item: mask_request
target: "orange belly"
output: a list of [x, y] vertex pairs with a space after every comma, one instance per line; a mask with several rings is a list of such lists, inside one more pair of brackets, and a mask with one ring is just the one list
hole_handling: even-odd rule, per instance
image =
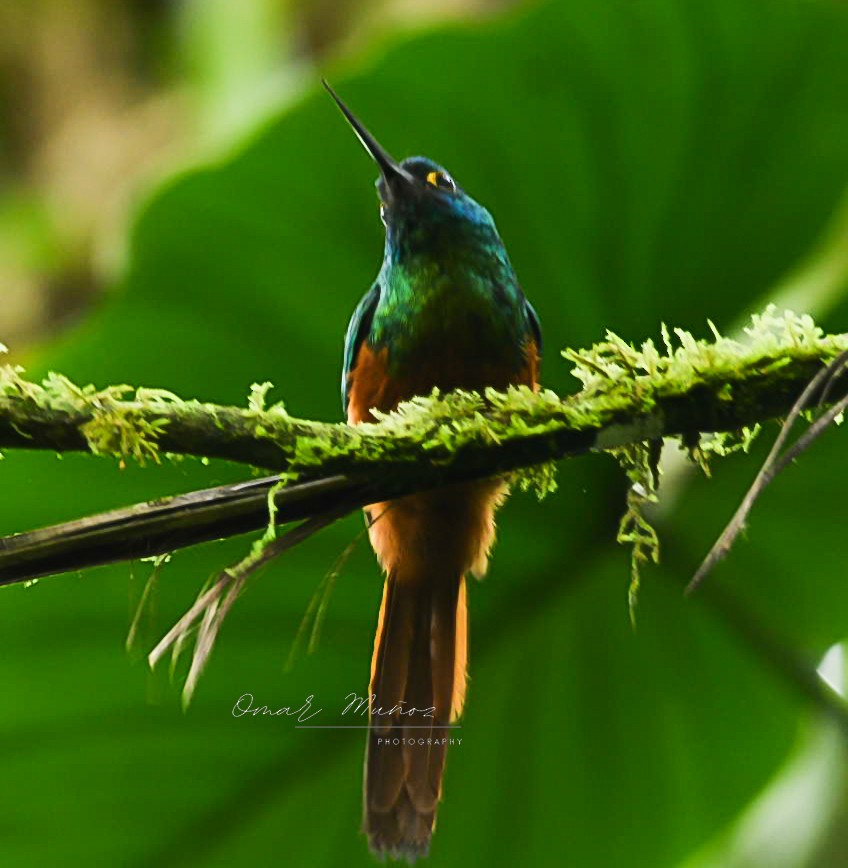
[[[390, 503], [377, 503], [366, 507], [371, 542], [380, 563], [388, 574], [403, 563], [411, 567], [439, 558], [451, 575], [463, 575], [470, 571], [479, 576], [485, 573], [488, 552], [494, 539], [494, 513], [506, 491], [501, 480], [482, 480], [400, 498]], [[539, 365], [538, 347], [530, 340], [525, 349], [525, 364], [517, 373], [483, 361], [453, 358], [449, 349], [411, 371], [402, 379], [389, 376], [387, 347], [375, 353], [365, 342], [361, 345], [350, 375], [348, 422], [373, 421], [372, 407], [384, 412], [391, 411], [401, 402], [417, 395], [428, 395], [434, 387], [447, 391], [459, 388], [481, 391], [487, 387], [504, 389], [510, 385], [526, 385], [536, 390]]]
[[536, 389], [539, 366], [539, 354], [535, 342], [529, 341], [525, 348], [525, 363], [516, 371], [482, 360], [458, 357], [448, 349], [408, 371], [401, 377], [390, 377], [388, 362], [388, 347], [375, 352], [365, 343], [361, 344], [349, 377], [348, 423], [354, 424], [363, 421], [373, 421], [370, 409], [388, 412], [392, 410], [401, 402], [416, 396], [429, 395], [435, 386], [443, 392], [459, 389], [481, 391], [488, 387], [502, 390], [511, 385], [526, 385]]

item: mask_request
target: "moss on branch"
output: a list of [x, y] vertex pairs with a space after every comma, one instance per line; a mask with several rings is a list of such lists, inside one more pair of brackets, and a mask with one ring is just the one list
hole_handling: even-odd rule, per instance
[[848, 335], [825, 335], [809, 318], [771, 309], [753, 318], [744, 341], [713, 334], [713, 340], [697, 340], [687, 331], [662, 329], [664, 345], [658, 349], [650, 339], [637, 348], [614, 335], [589, 350], [565, 352], [584, 388], [571, 397], [516, 388], [500, 393], [488, 389], [485, 396], [461, 392], [417, 398], [375, 422], [354, 427], [296, 419], [279, 404], [265, 408], [266, 384], [252, 388], [247, 409], [182, 399], [166, 391], [113, 386], [101, 390], [78, 386], [59, 374], [51, 374], [40, 383], [29, 382], [18, 367], [0, 366], [0, 448], [84, 451], [140, 461], [158, 461], [167, 454], [227, 459], [275, 471], [380, 475], [399, 470], [445, 482], [530, 467], [592, 449], [609, 450], [659, 437], [680, 436], [691, 446], [704, 432], [746, 432], [751, 426], [786, 413], [801, 390], [820, 367], [848, 347]]
[[[848, 335], [825, 335], [809, 318], [770, 309], [754, 318], [741, 341], [714, 334], [711, 341], [699, 341], [687, 332], [662, 330], [662, 350], [648, 340], [637, 349], [613, 335], [589, 350], [565, 352], [584, 388], [568, 397], [520, 388], [484, 394], [458, 393], [417, 398], [372, 423], [352, 426], [293, 419], [280, 404], [266, 407], [267, 383], [252, 387], [246, 409], [186, 401], [163, 390], [81, 387], [54, 373], [36, 385], [17, 368], [0, 365], [0, 447], [92, 452], [145, 462], [181, 455], [230, 459], [278, 472], [263, 479], [170, 497], [0, 539], [0, 584], [101, 563], [162, 554], [180, 547], [287, 522], [309, 519], [443, 485], [502, 473], [543, 495], [554, 487], [553, 461], [593, 449], [608, 451], [626, 470], [632, 485], [618, 539], [633, 545], [631, 607], [635, 604], [641, 564], [657, 559], [657, 539], [641, 511], [656, 495], [658, 450], [664, 437], [677, 437], [705, 470], [708, 457], [747, 447], [764, 420], [785, 415], [814, 376], [848, 347]], [[835, 387], [825, 396], [829, 404], [841, 399], [846, 387]]]

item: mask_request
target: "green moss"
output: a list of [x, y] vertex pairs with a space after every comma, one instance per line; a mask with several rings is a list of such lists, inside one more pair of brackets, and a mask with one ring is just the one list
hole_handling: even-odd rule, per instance
[[161, 462], [157, 439], [168, 423], [166, 419], [148, 420], [131, 407], [116, 406], [97, 413], [92, 420], [84, 424], [81, 429], [93, 454], [110, 455], [123, 459], [128, 458], [133, 459], [143, 466], [147, 461]]
[[255, 383], [251, 385], [250, 391], [248, 397], [248, 411], [258, 415], [266, 411], [266, 400], [268, 392], [273, 388], [273, 383], [266, 381], [260, 384]]
[[701, 445], [701, 450], [709, 456], [713, 455], [723, 457], [741, 451], [747, 454], [756, 438], [763, 428], [759, 423], [749, 427], [743, 427], [737, 431], [713, 433], [702, 438]]
[[610, 451], [625, 472], [630, 482], [626, 502], [626, 510], [620, 521], [617, 537], [617, 542], [631, 546], [631, 571], [628, 598], [631, 623], [635, 629], [636, 611], [641, 580], [641, 568], [646, 563], [659, 563], [660, 553], [659, 537], [645, 515], [645, 506], [657, 502], [657, 492], [659, 484], [659, 461], [662, 445], [662, 440], [653, 440], [616, 449]]
[[556, 463], [551, 461], [515, 471], [509, 475], [510, 485], [516, 485], [522, 492], [533, 491], [540, 501], [557, 490], [556, 472], [557, 468]]

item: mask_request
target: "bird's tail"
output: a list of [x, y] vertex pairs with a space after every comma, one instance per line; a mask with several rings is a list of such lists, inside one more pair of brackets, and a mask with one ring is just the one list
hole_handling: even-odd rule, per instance
[[464, 701], [467, 652], [467, 618], [464, 576], [434, 582], [432, 576], [408, 576], [393, 570], [386, 579], [373, 656], [370, 692], [372, 703], [366, 761], [364, 804], [364, 829], [375, 854], [411, 860], [427, 854], [441, 793], [446, 751], [453, 731], [446, 727], [459, 716]]

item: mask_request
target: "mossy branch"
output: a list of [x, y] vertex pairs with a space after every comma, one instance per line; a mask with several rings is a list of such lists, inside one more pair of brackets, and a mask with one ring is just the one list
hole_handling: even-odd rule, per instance
[[[21, 369], [0, 365], [0, 447], [90, 452], [143, 462], [178, 455], [228, 459], [283, 473], [278, 476], [158, 500], [56, 526], [0, 539], [0, 584], [101, 563], [162, 554], [187, 545], [257, 529], [270, 523], [308, 519], [438, 486], [505, 473], [543, 493], [553, 487], [552, 461], [592, 450], [607, 450], [627, 469], [633, 488], [620, 538], [634, 545], [632, 601], [637, 593], [639, 564], [656, 558], [655, 538], [639, 512], [656, 487], [654, 451], [661, 438], [677, 436], [704, 467], [707, 455], [746, 447], [761, 422], [787, 414], [812, 377], [848, 347], [848, 335], [825, 335], [809, 317], [769, 310], [754, 318], [743, 341], [722, 337], [713, 329], [713, 340], [700, 342], [687, 332], [662, 329], [663, 351], [647, 340], [638, 349], [613, 335], [589, 350], [565, 352], [584, 388], [570, 397], [518, 387], [504, 392], [436, 394], [412, 400], [376, 422], [352, 426], [291, 418], [282, 405], [264, 406], [269, 384], [254, 386], [245, 409], [183, 400], [165, 390], [81, 387], [54, 373], [38, 385], [24, 378]], [[844, 388], [826, 396], [832, 403], [844, 395]]]
[[[747, 447], [762, 421], [801, 411], [798, 396], [835, 405], [829, 415], [839, 412], [846, 387], [830, 376], [823, 390], [810, 382], [848, 348], [848, 335], [825, 335], [809, 317], [769, 310], [753, 319], [742, 341], [721, 337], [713, 327], [713, 340], [700, 342], [687, 332], [662, 328], [663, 350], [646, 340], [638, 349], [608, 332], [606, 341], [588, 350], [565, 352], [584, 388], [570, 397], [518, 388], [504, 392], [436, 394], [409, 402], [374, 423], [352, 426], [295, 419], [279, 404], [266, 408], [267, 383], [252, 388], [246, 409], [185, 401], [163, 390], [80, 387], [56, 373], [37, 384], [26, 379], [19, 368], [0, 366], [0, 447], [89, 452], [145, 462], [175, 455], [228, 459], [275, 471], [279, 475], [163, 499], [60, 525], [0, 539], [0, 585], [106, 562], [160, 554], [182, 546], [266, 526], [266, 535], [239, 564], [226, 570], [159, 645], [153, 656], [171, 649], [178, 653], [199, 617], [201, 627], [184, 696], [188, 702], [224, 617], [254, 569], [281, 550], [358, 506], [446, 484], [505, 473], [544, 492], [553, 486], [552, 461], [592, 450], [607, 450], [625, 469], [632, 485], [618, 540], [632, 544], [631, 615], [635, 604], [641, 564], [658, 558], [658, 538], [642, 514], [642, 506], [657, 496], [659, 448], [664, 437], [679, 437], [693, 458], [707, 470], [707, 456]], [[277, 539], [274, 524], [305, 520]]]
[[769, 311], [755, 318], [744, 343], [716, 335], [713, 341], [696, 341], [690, 333], [675, 330], [680, 345], [674, 347], [664, 328], [665, 352], [659, 352], [650, 340], [637, 349], [613, 335], [589, 350], [564, 352], [585, 388], [571, 397], [516, 388], [503, 393], [459, 393], [415, 399], [372, 424], [352, 426], [295, 419], [281, 405], [263, 406], [268, 384], [254, 388], [247, 409], [184, 400], [164, 390], [114, 386], [101, 390], [77, 386], [61, 375], [50, 374], [40, 385], [26, 380], [21, 369], [0, 365], [0, 448], [44, 449], [56, 452], [83, 451], [146, 462], [170, 455], [222, 458], [262, 468], [321, 477], [331, 474], [386, 481], [386, 489], [396, 489], [398, 474], [404, 478], [400, 488], [410, 490], [529, 467], [595, 449], [609, 450], [661, 437], [680, 436], [691, 446], [703, 432], [737, 432], [786, 413], [815, 373], [848, 346], [848, 335], [824, 335], [810, 318]]
[[680, 436], [689, 444], [707, 432], [736, 432], [786, 413], [815, 373], [848, 346], [848, 335], [823, 335], [810, 318], [768, 311], [755, 319], [745, 343], [716, 335], [713, 341], [696, 341], [689, 333], [676, 330], [680, 345], [674, 348], [665, 328], [666, 351], [660, 354], [648, 340], [638, 350], [613, 335], [588, 351], [565, 351], [585, 387], [575, 395], [561, 397], [548, 390], [535, 394], [523, 387], [484, 395], [460, 392], [415, 399], [375, 423], [352, 426], [295, 419], [279, 404], [266, 408], [263, 401], [269, 384], [254, 388], [247, 409], [183, 400], [161, 389], [78, 387], [63, 376], [51, 373], [40, 385], [26, 380], [18, 367], [0, 366], [0, 448], [46, 449], [55, 452], [83, 451], [144, 461], [159, 461], [165, 454], [223, 458], [275, 471], [292, 471], [314, 475], [340, 474], [390, 479], [399, 471], [412, 488], [505, 472], [599, 449], [609, 450], [659, 437]]

